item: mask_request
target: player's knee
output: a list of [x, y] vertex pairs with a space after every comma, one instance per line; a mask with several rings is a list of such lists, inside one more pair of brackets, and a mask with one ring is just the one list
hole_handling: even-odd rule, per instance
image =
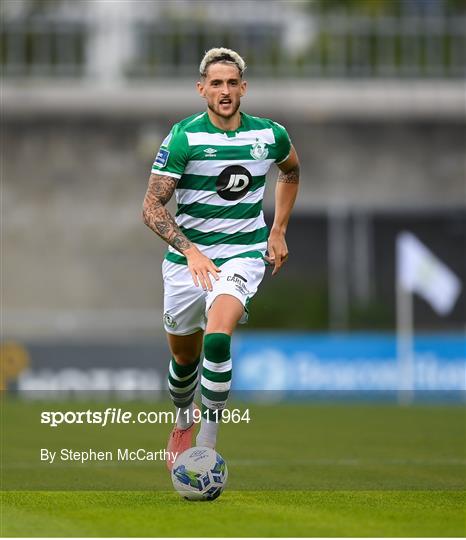
[[228, 334], [222, 333], [210, 333], [205, 335], [204, 342], [204, 353], [206, 358], [215, 361], [222, 361], [226, 360], [230, 358], [230, 354], [231, 338]]
[[176, 363], [182, 366], [188, 366], [194, 363], [198, 360], [198, 356], [195, 356], [191, 354], [183, 352], [177, 353], [173, 352], [172, 355]]

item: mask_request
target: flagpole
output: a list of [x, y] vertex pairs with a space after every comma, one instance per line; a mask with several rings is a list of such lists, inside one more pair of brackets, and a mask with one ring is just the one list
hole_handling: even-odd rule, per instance
[[452, 310], [460, 293], [462, 285], [458, 277], [440, 260], [415, 236], [405, 231], [398, 234], [396, 241], [396, 289], [398, 380], [398, 397], [400, 403], [407, 404], [413, 402], [415, 387], [414, 346], [414, 337], [413, 293], [417, 293], [427, 300], [439, 315], [446, 315]]
[[397, 275], [396, 285], [397, 303], [397, 346], [398, 368], [398, 400], [400, 404], [406, 405], [412, 403], [414, 395], [414, 372], [413, 349], [413, 297], [411, 292], [404, 289], [399, 275]]

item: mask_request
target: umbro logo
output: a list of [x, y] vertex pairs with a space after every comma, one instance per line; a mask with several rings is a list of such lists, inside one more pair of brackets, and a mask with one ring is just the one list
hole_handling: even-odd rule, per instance
[[206, 157], [215, 157], [217, 152], [217, 150], [213, 148], [208, 148], [204, 150]]

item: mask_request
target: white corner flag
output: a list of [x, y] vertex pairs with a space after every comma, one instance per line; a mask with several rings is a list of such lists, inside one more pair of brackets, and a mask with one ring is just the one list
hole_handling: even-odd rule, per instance
[[427, 300], [438, 314], [445, 315], [451, 311], [461, 291], [461, 283], [456, 275], [411, 233], [403, 232], [397, 237], [397, 281], [400, 287], [411, 293], [415, 292]]
[[396, 282], [397, 304], [397, 342], [399, 373], [399, 399], [401, 403], [408, 403], [412, 401], [415, 388], [413, 338], [413, 314], [412, 295], [414, 291], [428, 301], [436, 312], [441, 315], [446, 315], [452, 310], [461, 291], [461, 283], [457, 276], [411, 233], [403, 232], [398, 235], [396, 245]]

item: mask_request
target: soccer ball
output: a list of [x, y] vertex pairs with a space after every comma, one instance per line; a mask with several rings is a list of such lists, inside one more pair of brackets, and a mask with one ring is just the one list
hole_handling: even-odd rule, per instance
[[222, 457], [213, 449], [205, 447], [193, 447], [180, 454], [175, 461], [172, 470], [171, 476], [173, 485], [176, 491], [183, 497], [190, 500], [213, 500], [219, 497], [225, 487], [228, 476], [228, 471], [226, 463]]

